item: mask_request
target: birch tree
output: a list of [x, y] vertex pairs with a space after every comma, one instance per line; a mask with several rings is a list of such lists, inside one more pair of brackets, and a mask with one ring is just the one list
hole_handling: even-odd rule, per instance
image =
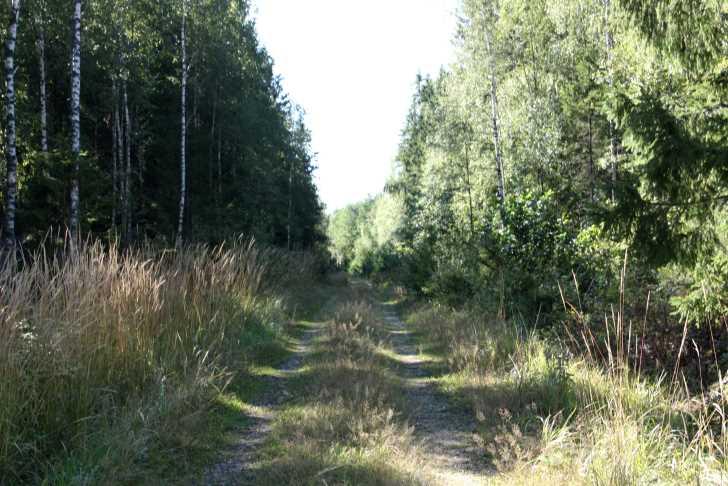
[[116, 230], [117, 210], [119, 196], [118, 184], [119, 160], [119, 150], [118, 145], [119, 137], [118, 133], [119, 127], [118, 90], [116, 75], [112, 76], [112, 102], [113, 102], [111, 126], [112, 132], [112, 211], [111, 224], [112, 230]]
[[[291, 151], [292, 138], [287, 101], [270, 59], [257, 40], [248, 1], [196, 0], [201, 15], [195, 14], [190, 1], [143, 2], [124, 0], [21, 1], [23, 10], [13, 69], [25, 55], [31, 62], [21, 63], [14, 80], [16, 107], [11, 96], [3, 98], [2, 109], [14, 110], [17, 121], [16, 162], [5, 163], [5, 157], [13, 158], [13, 125], [2, 121], [3, 154], [0, 195], [0, 246], [5, 246], [5, 237], [21, 231], [30, 252], [51, 228], [67, 228], [76, 239], [81, 233], [104, 238], [117, 232], [121, 243], [129, 244], [137, 237], [165, 235], [172, 240], [192, 234], [216, 240], [234, 234], [264, 235], [269, 243], [286, 246], [304, 247], [314, 240], [318, 206], [315, 187], [298, 159], [293, 166], [293, 185], [286, 155]], [[241, 191], [238, 186], [254, 174], [263, 174], [252, 191]], [[182, 47], [184, 51], [184, 112], [180, 111]], [[66, 143], [55, 147], [54, 130], [67, 134]], [[9, 27], [11, 0], [6, 0], [4, 31]], [[81, 121], [81, 61], [83, 65], [83, 117]], [[10, 166], [9, 190], [5, 190], [6, 166]], [[32, 29], [23, 29], [26, 11]], [[191, 69], [199, 58], [201, 69]], [[288, 218], [288, 200], [294, 201]], [[303, 215], [310, 207], [312, 218]], [[184, 21], [184, 44], [180, 41]], [[169, 36], [169, 26], [178, 34]]]
[[16, 69], [15, 58], [20, 8], [20, 0], [11, 0], [11, 15], [5, 47], [6, 114], [6, 130], [5, 139], [6, 161], [7, 165], [6, 186], [5, 224], [4, 233], [5, 246], [10, 250], [14, 249], [16, 244], [15, 223], [18, 184], [17, 170], [18, 162], [16, 140], [16, 103], [15, 80]]
[[123, 195], [122, 232], [124, 244], [129, 245], [131, 237], [131, 141], [131, 122], [128, 104], [128, 97], [127, 82], [124, 78], [122, 81], [122, 98], [123, 108], [124, 130], [123, 144], [124, 148], [123, 169]]
[[289, 161], [288, 190], [288, 197], [287, 220], [286, 228], [287, 242], [286, 247], [289, 251], [292, 249], [291, 244], [291, 232], [293, 204], [293, 182], [294, 172], [293, 168], [294, 164], [294, 160], [292, 157]]
[[181, 128], [180, 143], [180, 193], [178, 219], [176, 241], [176, 246], [180, 247], [183, 241], [184, 223], [185, 209], [187, 192], [186, 181], [186, 154], [187, 122], [186, 110], [187, 106], [187, 85], [188, 73], [186, 29], [187, 15], [187, 1], [183, 0], [183, 7], [180, 42], [181, 44], [181, 111], [180, 124]]
[[213, 191], [213, 173], [214, 161], [213, 157], [215, 142], [217, 110], [217, 106], [219, 97], [219, 88], [216, 88], [215, 95], [213, 102], [211, 118], [209, 143], [208, 146], [209, 150], [208, 169], [208, 176], [209, 190]]
[[[608, 89], [613, 90], [614, 86], [613, 73], [613, 61], [614, 39], [610, 24], [610, 20], [611, 0], [603, 0], [604, 16], [606, 64]], [[614, 123], [610, 120], [608, 125], [609, 137], [609, 150], [610, 164], [609, 168], [611, 180], [611, 200], [615, 203], [615, 191], [617, 183], [617, 141]]]
[[80, 155], [81, 148], [80, 105], [81, 81], [81, 36], [82, 0], [74, 0], [73, 27], [71, 65], [71, 152], [73, 159], [73, 174], [71, 183], [69, 228], [71, 237], [73, 241], [79, 238], [79, 202], [80, 198], [79, 189]]
[[490, 89], [491, 119], [497, 184], [498, 198], [500, 207], [501, 215], [505, 216], [505, 186], [499, 122], [498, 99], [497, 93], [498, 89], [498, 83], [496, 71], [496, 56], [495, 47], [493, 44], [493, 34], [494, 30], [493, 25], [497, 19], [497, 6], [494, 4], [490, 6], [493, 12], [484, 12], [485, 20], [484, 18], [483, 34], [486, 51], [486, 55], [488, 59], [488, 65]]

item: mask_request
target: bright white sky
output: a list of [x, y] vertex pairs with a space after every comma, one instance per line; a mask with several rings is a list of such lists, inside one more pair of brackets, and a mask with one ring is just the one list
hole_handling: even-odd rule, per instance
[[313, 149], [318, 155], [317, 181], [320, 194], [329, 212], [381, 191], [390, 172], [413, 92], [417, 72], [434, 75], [454, 58], [453, 39], [456, 26], [455, 11], [459, 0], [254, 0], [254, 10], [259, 38], [274, 60], [276, 73], [282, 75], [284, 88], [295, 102], [305, 108], [307, 126], [311, 130]]

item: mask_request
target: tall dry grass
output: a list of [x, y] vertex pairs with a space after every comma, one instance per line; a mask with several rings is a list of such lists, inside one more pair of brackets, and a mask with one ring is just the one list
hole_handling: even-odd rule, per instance
[[40, 253], [20, 270], [9, 261], [0, 271], [0, 478], [8, 482], [38, 480], [56, 457], [95, 441], [99, 434], [124, 415], [141, 415], [144, 423], [153, 422], [149, 415], [161, 416], [172, 407], [204, 402], [212, 391], [225, 387], [229, 376], [224, 367], [231, 361], [245, 359], [235, 355], [237, 342], [248, 324], [255, 320], [280, 320], [281, 303], [274, 298], [274, 287], [305, 277], [311, 270], [304, 259], [241, 241], [221, 247], [191, 246], [176, 252], [149, 248], [121, 253], [115, 248], [105, 248], [99, 243], [87, 244], [68, 258]]
[[[411, 309], [408, 320], [421, 331], [426, 345], [445, 358], [449, 371], [440, 381], [444, 388], [469, 402], [480, 425], [478, 435], [484, 454], [489, 455], [502, 474], [493, 479], [494, 484], [728, 484], [728, 423], [725, 412], [728, 408], [728, 389], [718, 387], [699, 396], [690, 395], [678, 381], [669, 382], [674, 370], [666, 370], [666, 379], [646, 377], [640, 371], [640, 336], [624, 316], [622, 303], [605, 319], [603, 336], [591, 333], [586, 322], [571, 322], [564, 341], [532, 331], [523, 323], [504, 321], [472, 309], [457, 311], [441, 306], [426, 304]], [[577, 317], [582, 316], [574, 305], [569, 307]]]

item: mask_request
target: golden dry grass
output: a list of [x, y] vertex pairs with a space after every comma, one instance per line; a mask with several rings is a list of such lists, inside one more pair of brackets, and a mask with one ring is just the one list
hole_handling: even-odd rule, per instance
[[[95, 244], [85, 246], [69, 258], [38, 253], [31, 263], [19, 269], [9, 261], [0, 272], [0, 477], [9, 483], [39, 480], [72, 457], [91, 456], [92, 468], [125, 477], [124, 465], [149, 463], [155, 449], [183, 449], [195, 441], [195, 423], [204, 421], [204, 412], [231, 377], [231, 367], [245, 366], [240, 346], [250, 327], [280, 327], [285, 320], [284, 305], [275, 288], [311, 277], [306, 259], [242, 242], [215, 248], [197, 246], [175, 251], [144, 249], [124, 253]], [[83, 466], [72, 466], [82, 483], [102, 473], [83, 473]]]

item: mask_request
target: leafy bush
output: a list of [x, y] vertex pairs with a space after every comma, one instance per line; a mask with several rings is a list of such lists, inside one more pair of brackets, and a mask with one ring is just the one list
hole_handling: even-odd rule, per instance
[[[573, 288], [573, 284], [560, 286], [564, 282], [575, 283], [582, 293], [593, 294], [604, 293], [611, 281], [608, 277], [614, 265], [617, 246], [601, 240], [599, 228], [595, 226], [580, 227], [570, 216], [567, 208], [560, 205], [554, 193], [548, 191], [539, 195], [529, 192], [511, 195], [507, 198], [503, 216], [493, 210], [483, 244], [488, 250], [496, 278], [488, 279], [500, 287], [495, 294], [504, 296], [511, 308], [511, 312], [543, 317], [538, 322], [545, 323], [552, 321], [549, 316], [561, 307], [559, 296], [563, 288]], [[488, 292], [493, 294], [493, 289], [489, 287]], [[489, 280], [478, 276], [481, 281]]]

